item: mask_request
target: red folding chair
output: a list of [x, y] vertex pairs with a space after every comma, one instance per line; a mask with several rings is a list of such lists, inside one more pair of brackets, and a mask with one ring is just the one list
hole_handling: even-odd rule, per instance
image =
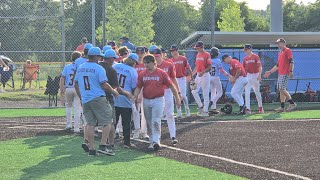
[[34, 89], [38, 87], [40, 88], [39, 73], [40, 73], [39, 64], [25, 64], [23, 68], [23, 70], [21, 74], [22, 76], [22, 84], [21, 89], [25, 89], [25, 85], [28, 81], [29, 83], [29, 88], [33, 88]]

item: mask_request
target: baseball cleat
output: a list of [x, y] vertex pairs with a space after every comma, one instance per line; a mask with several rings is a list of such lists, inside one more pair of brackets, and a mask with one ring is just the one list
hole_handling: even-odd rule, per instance
[[172, 145], [175, 146], [178, 142], [178, 140], [174, 137], [172, 137], [171, 140]]
[[133, 133], [133, 139], [138, 139], [140, 135], [140, 131], [138, 130], [134, 130]]
[[146, 133], [142, 133], [141, 136], [142, 139], [149, 141], [149, 137]]
[[72, 129], [72, 125], [71, 124], [67, 124], [65, 128], [65, 130], [71, 130]]
[[289, 107], [285, 110], [289, 112], [293, 110], [297, 107], [297, 104], [295, 103], [293, 104], [289, 104]]
[[277, 112], [284, 112], [285, 110], [285, 108], [280, 107], [276, 109], [273, 109]]
[[245, 114], [250, 115], [251, 114], [251, 110], [250, 109], [246, 109]]
[[115, 154], [113, 151], [108, 149], [106, 145], [100, 145], [98, 150], [97, 151], [98, 153], [111, 156], [114, 156]]
[[85, 152], [89, 152], [89, 149], [88, 142], [86, 139], [84, 143], [83, 142], [81, 146], [82, 148]]
[[157, 143], [153, 143], [153, 147], [154, 151], [158, 151], [160, 149], [160, 145]]
[[89, 150], [88, 156], [96, 156], [96, 150]]
[[211, 109], [209, 112], [213, 114], [219, 114], [221, 112], [215, 109]]
[[245, 115], [246, 111], [246, 106], [244, 105], [240, 107], [240, 109], [237, 114], [240, 115]]
[[263, 107], [259, 107], [259, 113], [262, 114], [264, 113], [264, 111]]
[[154, 150], [153, 144], [151, 142], [150, 145], [149, 144], [148, 149], [153, 150]]

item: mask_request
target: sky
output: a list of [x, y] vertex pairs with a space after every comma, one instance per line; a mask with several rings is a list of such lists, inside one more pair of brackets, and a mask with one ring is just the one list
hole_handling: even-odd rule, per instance
[[[248, 5], [250, 9], [261, 10], [266, 10], [268, 4], [270, 4], [270, 0], [234, 0], [238, 2], [243, 2], [243, 1], [247, 2]], [[199, 6], [199, 2], [202, 0], [188, 0], [190, 3], [191, 4], [197, 7]], [[305, 4], [307, 4], [310, 3], [308, 2], [313, 3], [317, 0], [297, 0], [295, 1], [299, 3], [302, 2]]]

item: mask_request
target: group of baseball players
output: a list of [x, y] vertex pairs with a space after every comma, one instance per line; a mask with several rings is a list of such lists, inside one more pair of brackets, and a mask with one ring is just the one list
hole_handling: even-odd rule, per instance
[[[174, 104], [176, 104], [177, 114], [176, 118], [182, 118], [181, 105], [183, 101], [186, 117], [191, 116], [186, 93], [188, 80], [190, 82], [193, 96], [199, 108], [198, 116], [209, 116], [209, 112], [215, 114], [220, 113], [217, 109], [217, 101], [222, 95], [222, 87], [220, 79], [220, 74], [227, 76], [232, 84], [231, 95], [240, 107], [239, 114], [250, 114], [250, 92], [252, 87], [257, 98], [260, 113], [264, 113], [260, 91], [260, 85], [262, 69], [259, 57], [252, 52], [252, 46], [248, 44], [243, 47], [246, 54], [242, 64], [227, 54], [222, 55], [222, 60], [218, 59], [220, 49], [213, 47], [209, 53], [205, 51], [203, 42], [198, 41], [194, 47], [198, 52], [196, 56], [195, 67], [193, 72], [186, 57], [179, 54], [177, 45], [172, 45], [170, 49], [172, 59], [168, 58], [165, 50], [154, 45], [148, 48], [144, 46], [139, 46], [132, 50], [125, 46], [117, 48], [115, 42], [110, 42], [101, 49], [89, 43], [84, 44], [82, 52], [76, 51], [72, 53], [71, 58], [73, 63], [65, 66], [62, 73], [60, 83], [61, 96], [65, 98], [67, 124], [66, 129], [72, 129], [72, 108], [74, 108], [74, 132], [78, 133], [83, 125], [84, 141], [82, 148], [91, 156], [98, 154], [115, 155], [114, 148], [115, 130], [121, 118], [123, 129], [123, 148], [132, 148], [136, 147], [131, 142], [131, 122], [133, 121], [135, 129], [133, 135], [134, 139], [142, 138], [150, 141], [149, 148], [156, 151], [160, 149], [161, 129], [161, 120], [164, 115], [168, 125], [172, 145], [177, 145], [176, 129], [174, 111]], [[265, 73], [265, 77], [278, 70], [279, 71], [278, 86], [280, 91], [281, 107], [276, 111], [285, 111], [284, 104], [286, 98], [290, 104], [287, 110], [293, 110], [296, 106], [286, 89], [289, 78], [293, 76], [293, 60], [291, 50], [285, 46], [285, 39], [278, 39], [277, 43], [280, 49], [278, 64], [273, 68]], [[102, 127], [102, 136], [98, 150], [94, 147], [95, 127]], [[230, 64], [230, 75], [223, 69], [222, 62]], [[202, 103], [199, 93], [201, 87], [204, 101]], [[242, 95], [244, 90], [246, 91], [244, 100]], [[212, 95], [209, 100], [210, 90]]]

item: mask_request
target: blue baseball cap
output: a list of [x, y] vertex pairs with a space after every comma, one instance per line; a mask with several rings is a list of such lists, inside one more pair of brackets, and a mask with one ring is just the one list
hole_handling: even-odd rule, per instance
[[252, 45], [250, 44], [245, 44], [244, 47], [244, 49], [252, 49]]
[[103, 53], [102, 55], [100, 48], [98, 47], [93, 47], [89, 49], [88, 54], [88, 55], [95, 56], [99, 56], [103, 57], [104, 55]]
[[127, 57], [134, 60], [138, 63], [139, 59], [138, 55], [135, 53], [129, 53], [131, 54]]
[[118, 54], [117, 56], [116, 53], [113, 49], [110, 49], [106, 51], [105, 52], [103, 57], [106, 58], [119, 58]]
[[149, 48], [150, 53], [152, 51], [153, 51], [158, 48], [156, 45], [151, 45]]
[[94, 46], [90, 43], [87, 43], [83, 46], [85, 47], [83, 48], [88, 50], [92, 47]]
[[107, 45], [103, 47], [102, 51], [103, 53], [110, 49], [111, 49], [113, 48], [109, 45]]
[[150, 46], [149, 50], [150, 54], [152, 54], [156, 57], [160, 56], [162, 52], [161, 49], [154, 45]]

